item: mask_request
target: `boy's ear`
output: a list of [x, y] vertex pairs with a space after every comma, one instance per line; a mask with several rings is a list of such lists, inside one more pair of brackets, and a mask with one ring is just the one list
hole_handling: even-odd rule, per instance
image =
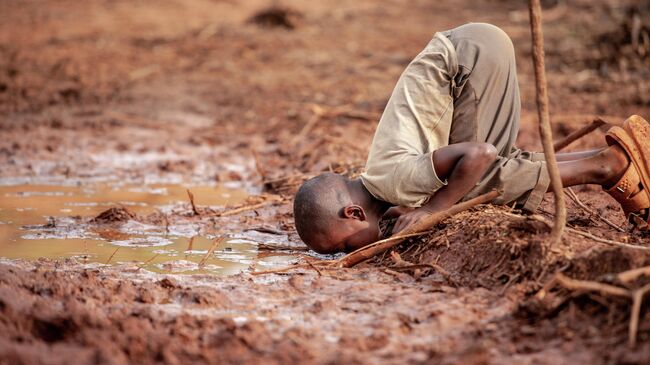
[[356, 219], [361, 221], [365, 221], [366, 219], [366, 215], [364, 210], [361, 206], [357, 205], [349, 205], [343, 208], [343, 214], [344, 218], [352, 219]]

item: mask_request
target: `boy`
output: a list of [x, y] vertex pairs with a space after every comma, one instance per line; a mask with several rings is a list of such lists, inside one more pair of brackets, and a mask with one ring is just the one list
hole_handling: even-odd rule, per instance
[[[470, 23], [448, 31], [437, 33], [422, 52], [410, 63], [399, 79], [378, 125], [370, 150], [365, 172], [359, 179], [351, 180], [339, 175], [326, 173], [305, 182], [296, 195], [294, 205], [296, 228], [302, 240], [311, 248], [319, 253], [349, 252], [380, 239], [379, 220], [388, 217], [399, 217], [393, 229], [393, 235], [424, 216], [447, 208], [459, 201], [496, 189], [503, 192], [493, 203], [504, 204], [515, 202], [525, 211], [535, 211], [550, 185], [543, 154], [524, 152], [514, 147], [519, 127], [520, 103], [516, 72], [514, 48], [509, 38], [501, 29], [488, 24]], [[599, 184], [623, 206], [626, 215], [636, 214], [648, 222], [650, 207], [650, 125], [641, 118], [633, 115], [622, 127], [612, 127], [607, 136], [609, 147], [592, 151], [557, 154], [563, 186], [567, 187], [580, 184]]]

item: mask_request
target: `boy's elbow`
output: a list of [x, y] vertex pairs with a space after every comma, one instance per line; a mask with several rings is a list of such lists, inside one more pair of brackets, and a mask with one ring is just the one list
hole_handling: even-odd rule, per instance
[[490, 164], [494, 162], [497, 158], [498, 152], [495, 146], [491, 144], [487, 143], [476, 143], [469, 152], [469, 160], [477, 163], [486, 164]]

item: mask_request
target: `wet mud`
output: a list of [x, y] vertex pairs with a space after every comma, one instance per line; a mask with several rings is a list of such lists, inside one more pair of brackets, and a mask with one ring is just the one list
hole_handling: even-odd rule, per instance
[[[536, 216], [524, 216], [508, 207], [481, 206], [441, 222], [430, 235], [417, 237], [350, 270], [312, 266], [261, 276], [260, 272], [334, 257], [308, 251], [295, 232], [291, 210], [292, 195], [305, 179], [327, 170], [355, 177], [361, 172], [376, 123], [401, 71], [435, 32], [470, 21], [495, 23], [510, 35], [515, 45], [523, 111], [518, 147], [539, 151], [526, 2], [505, 0], [380, 2], [368, 0], [352, 2], [266, 1], [122, 2], [96, 0], [86, 1], [0, 2], [0, 81], [0, 363], [21, 364], [345, 363], [536, 364], [645, 364], [650, 358], [650, 299], [633, 302], [649, 282], [650, 273], [628, 272], [650, 264], [650, 235], [631, 230], [616, 202], [594, 185], [573, 189], [584, 208], [569, 198], [569, 229], [559, 247], [548, 247], [548, 221], [552, 220], [553, 197], [547, 196]], [[634, 113], [650, 118], [648, 71], [650, 7], [645, 1], [543, 1], [551, 115], [556, 140], [599, 117], [615, 125]], [[604, 131], [599, 129], [568, 147], [567, 151], [604, 147]]]

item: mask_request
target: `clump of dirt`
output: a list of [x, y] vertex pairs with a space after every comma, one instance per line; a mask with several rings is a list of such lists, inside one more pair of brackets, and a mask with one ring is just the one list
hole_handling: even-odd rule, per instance
[[[259, 322], [253, 320], [240, 326], [231, 319], [186, 314], [177, 316], [163, 311], [157, 304], [175, 302], [187, 308], [218, 308], [229, 301], [224, 293], [181, 286], [168, 279], [137, 285], [94, 270], [84, 270], [72, 274], [36, 269], [30, 272], [13, 267], [0, 265], [0, 312], [5, 320], [0, 321], [0, 330], [4, 334], [0, 340], [0, 356], [6, 364], [35, 363], [138, 363], [143, 364], [164, 363], [168, 364], [191, 363], [296, 363], [306, 355], [299, 345], [292, 340], [274, 335]], [[123, 303], [135, 304], [126, 308]]]
[[[500, 213], [508, 211], [505, 207], [483, 207], [459, 214], [437, 226], [436, 231], [427, 237], [412, 239], [399, 246], [395, 251], [399, 253], [402, 261], [400, 265], [407, 263], [415, 265], [437, 265], [449, 274], [446, 279], [452, 284], [470, 287], [482, 286], [488, 288], [493, 288], [525, 280], [536, 279], [541, 275], [563, 264], [561, 255], [546, 256], [542, 248], [549, 232], [548, 226], [541, 222], [530, 220], [515, 220]], [[376, 259], [375, 265], [394, 267], [394, 259], [389, 255]], [[436, 270], [429, 270], [428, 274], [436, 273]]]
[[298, 25], [299, 20], [303, 17], [300, 12], [284, 7], [274, 7], [276, 6], [259, 11], [249, 19], [249, 22], [265, 28], [282, 28], [290, 30], [294, 30]]
[[92, 223], [103, 224], [119, 222], [125, 222], [129, 220], [133, 219], [137, 216], [122, 206], [110, 208], [102, 212], [95, 217], [90, 221]]

